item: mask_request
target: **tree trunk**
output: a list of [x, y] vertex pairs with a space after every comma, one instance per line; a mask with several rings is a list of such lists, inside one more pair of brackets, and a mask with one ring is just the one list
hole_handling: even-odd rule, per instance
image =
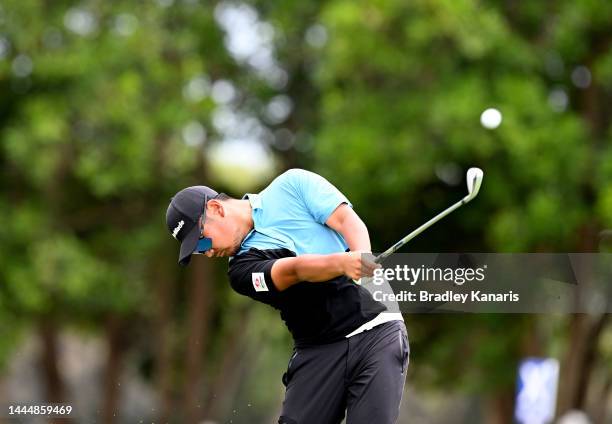
[[203, 355], [209, 328], [208, 322], [211, 314], [212, 276], [210, 261], [197, 258], [191, 261], [189, 280], [189, 311], [188, 336], [185, 363], [185, 378], [183, 407], [186, 423], [191, 424], [199, 422], [201, 407], [199, 402]]
[[[41, 369], [43, 376], [46, 402], [51, 403], [63, 403], [65, 396], [65, 387], [58, 365], [59, 352], [58, 351], [58, 331], [56, 323], [53, 317], [49, 315], [41, 317], [39, 324], [39, 334], [42, 344], [42, 348], [40, 360]], [[60, 419], [50, 419], [49, 422], [54, 423], [60, 422]]]
[[607, 320], [608, 315], [604, 314], [597, 318], [584, 314], [576, 314], [571, 316], [568, 350], [563, 369], [564, 369], [560, 384], [558, 408], [558, 414], [561, 415], [571, 409], [584, 409], [592, 370], [597, 356], [597, 349], [600, 336]]
[[50, 317], [43, 317], [39, 324], [39, 332], [42, 343], [41, 368], [44, 376], [46, 400], [51, 403], [61, 403], [64, 399], [64, 384], [58, 366], [58, 334], [55, 321]]
[[208, 387], [206, 402], [203, 409], [203, 417], [209, 419], [221, 418], [222, 406], [223, 402], [228, 396], [228, 392], [232, 385], [232, 382], [237, 379], [238, 364], [243, 355], [249, 339], [243, 335], [248, 332], [248, 324], [252, 309], [251, 307], [244, 307], [237, 311], [238, 315], [235, 323], [232, 327], [230, 333], [223, 338], [226, 342], [223, 349], [223, 354], [220, 365], [216, 369], [214, 380]]
[[523, 318], [527, 320], [525, 328], [525, 332], [523, 337], [522, 352], [522, 357], [542, 357], [544, 354], [544, 350], [543, 346], [546, 346], [543, 335], [538, 327], [540, 317], [538, 314], [534, 316], [528, 316]]
[[123, 355], [126, 347], [125, 343], [123, 319], [116, 315], [111, 315], [106, 322], [106, 335], [108, 347], [108, 353], [104, 387], [104, 393], [102, 413], [102, 422], [106, 424], [110, 424], [118, 421], [119, 413], [119, 404], [121, 389], [121, 376]]
[[[7, 393], [4, 380], [6, 377], [4, 376], [0, 376], [0, 402], [2, 402], [5, 406], [7, 401], [11, 401]], [[0, 416], [0, 424], [10, 424], [9, 419], [2, 416]]]
[[225, 385], [222, 396], [217, 396], [216, 400], [215, 411], [213, 411], [220, 422], [225, 422], [229, 419], [228, 412], [235, 409], [237, 410], [248, 406], [244, 404], [240, 405], [235, 402], [240, 389], [240, 382], [248, 379], [252, 372], [253, 365], [258, 363], [262, 351], [261, 347], [262, 339], [252, 339], [238, 354], [235, 363], [230, 375], [225, 380]]
[[173, 280], [169, 278], [167, 270], [165, 267], [165, 261], [158, 261], [157, 271], [154, 277], [156, 280], [156, 318], [157, 340], [156, 363], [156, 386], [159, 399], [159, 410], [158, 421], [163, 423], [169, 420], [172, 409], [172, 350], [173, 352], [172, 327]]
[[590, 380], [597, 360], [597, 351], [600, 337], [607, 322], [609, 315], [607, 314], [603, 314], [596, 318], [594, 317], [588, 320], [589, 324], [590, 324], [586, 336], [587, 344], [584, 350], [584, 356], [580, 365], [582, 371], [579, 376], [578, 401], [580, 406], [585, 410]]
[[592, 416], [595, 423], [607, 423], [607, 415], [609, 400], [612, 396], [612, 375], [608, 375], [606, 380], [600, 392], [596, 398]]
[[514, 403], [514, 392], [511, 390], [506, 390], [496, 394], [488, 403], [489, 405], [486, 422], [489, 424], [512, 424], [514, 415], [513, 407]]

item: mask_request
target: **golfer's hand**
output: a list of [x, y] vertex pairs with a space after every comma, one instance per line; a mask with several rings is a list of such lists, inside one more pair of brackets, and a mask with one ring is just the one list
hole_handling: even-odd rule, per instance
[[341, 259], [341, 265], [344, 275], [345, 275], [354, 280], [358, 280], [364, 277], [369, 277], [373, 276], [374, 270], [381, 267], [380, 264], [374, 263], [375, 257], [369, 252], [361, 252], [357, 251], [355, 252], [348, 252], [344, 253]]

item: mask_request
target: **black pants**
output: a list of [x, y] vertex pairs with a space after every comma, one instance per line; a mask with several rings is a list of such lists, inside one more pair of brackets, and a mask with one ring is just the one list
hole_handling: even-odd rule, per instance
[[296, 349], [289, 362], [287, 371], [283, 377], [286, 393], [279, 424], [336, 424], [341, 422], [346, 412], [347, 416], [346, 424], [393, 424], [397, 421], [408, 363], [409, 349], [406, 327], [402, 321], [390, 321], [344, 340], [329, 344]]

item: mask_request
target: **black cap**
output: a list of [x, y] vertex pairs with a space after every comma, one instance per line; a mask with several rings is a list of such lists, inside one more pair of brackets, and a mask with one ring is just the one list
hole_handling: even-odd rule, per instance
[[[180, 191], [172, 198], [167, 210], [166, 219], [169, 233], [181, 243], [179, 258], [179, 264], [184, 265], [188, 264], [200, 237], [200, 233], [198, 223], [200, 216], [205, 209], [207, 201], [217, 197], [218, 193], [210, 188], [205, 186], [191, 186]], [[205, 220], [205, 213], [202, 219]]]

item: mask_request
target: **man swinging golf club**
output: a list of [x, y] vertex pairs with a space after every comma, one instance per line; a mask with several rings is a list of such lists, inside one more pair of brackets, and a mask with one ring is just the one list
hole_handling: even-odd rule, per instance
[[242, 199], [233, 199], [204, 186], [184, 188], [173, 197], [167, 210], [166, 221], [170, 233], [181, 242], [179, 264], [188, 265], [192, 254], [204, 254], [209, 257], [230, 257], [228, 275], [233, 290], [276, 308], [294, 338], [294, 351], [282, 380], [287, 390], [278, 424], [339, 424], [346, 414], [348, 424], [390, 424], [396, 422], [404, 385], [409, 353], [407, 334], [401, 314], [387, 311], [384, 305], [373, 300], [371, 294], [353, 281], [372, 274], [377, 265], [369, 253], [371, 249], [367, 228], [344, 195], [323, 177], [302, 169], [292, 169], [280, 175], [258, 194], [245, 194]]

